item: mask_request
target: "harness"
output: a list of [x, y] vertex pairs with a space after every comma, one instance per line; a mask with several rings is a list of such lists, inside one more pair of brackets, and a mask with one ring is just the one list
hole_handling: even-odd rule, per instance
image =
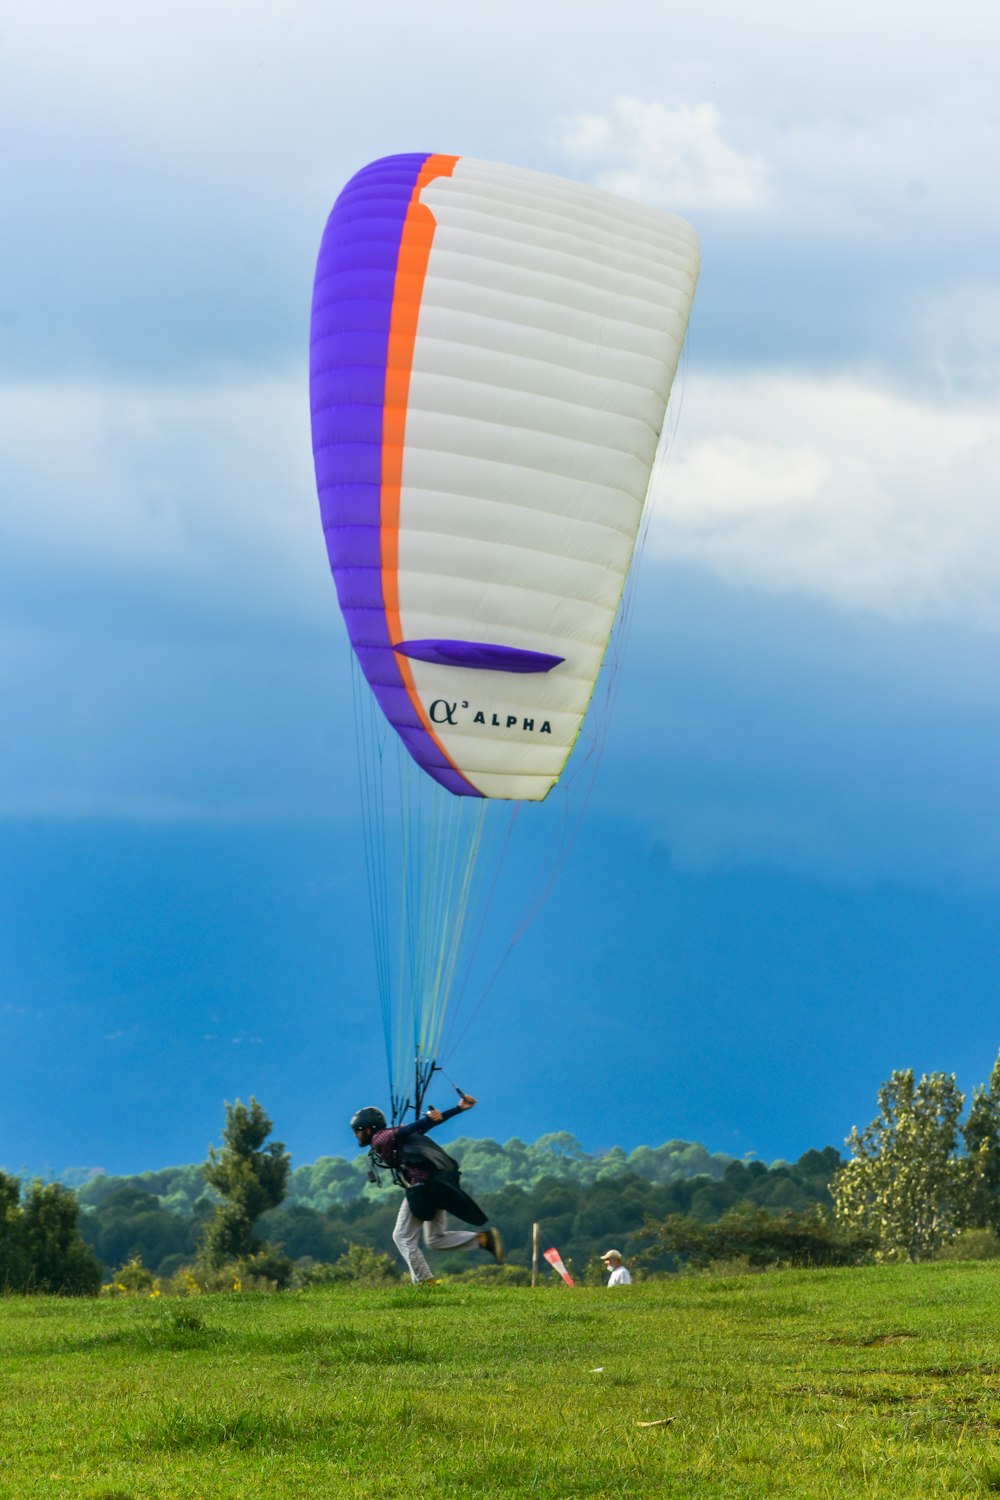
[[[417, 1219], [427, 1221], [442, 1209], [469, 1224], [479, 1227], [487, 1222], [487, 1216], [479, 1206], [460, 1186], [460, 1166], [443, 1148], [425, 1135], [416, 1133], [396, 1143], [397, 1166], [388, 1165], [371, 1147], [369, 1179], [379, 1183], [379, 1169], [389, 1171], [395, 1184], [403, 1188], [410, 1209]], [[431, 1167], [430, 1176], [424, 1181], [407, 1184], [401, 1174], [405, 1167], [419, 1163]]]
[[409, 1165], [426, 1164], [432, 1168], [432, 1180], [444, 1178], [457, 1185], [461, 1175], [459, 1164], [435, 1141], [422, 1133], [415, 1133], [396, 1141], [397, 1166], [391, 1165], [383, 1160], [372, 1145], [369, 1152], [370, 1163], [369, 1180], [381, 1186], [380, 1171], [388, 1171], [394, 1184], [406, 1190], [410, 1185], [401, 1177], [402, 1169]]

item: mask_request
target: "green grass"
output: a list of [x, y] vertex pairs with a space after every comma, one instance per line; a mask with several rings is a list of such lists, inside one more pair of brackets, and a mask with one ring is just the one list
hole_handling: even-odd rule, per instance
[[42, 1298], [0, 1298], [0, 1496], [118, 1500], [323, 1500], [327, 1497], [660, 1497], [797, 1497], [970, 1496], [1000, 1493], [1000, 1264], [976, 1263], [677, 1280], [627, 1289], [503, 1288], [446, 1283], [430, 1289], [322, 1289], [299, 1294], [76, 1302]]

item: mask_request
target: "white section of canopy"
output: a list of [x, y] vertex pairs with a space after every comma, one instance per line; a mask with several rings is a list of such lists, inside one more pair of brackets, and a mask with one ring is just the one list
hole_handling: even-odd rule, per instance
[[518, 674], [410, 661], [413, 682], [445, 751], [474, 786], [488, 797], [542, 800], [557, 779], [581, 728], [612, 627], [635, 543], [699, 270], [695, 231], [682, 219], [628, 202], [603, 191], [520, 169], [461, 158], [452, 176], [434, 179], [421, 194], [437, 221], [414, 346], [402, 470], [398, 582], [403, 638], [471, 641], [540, 651], [565, 658], [547, 674]]

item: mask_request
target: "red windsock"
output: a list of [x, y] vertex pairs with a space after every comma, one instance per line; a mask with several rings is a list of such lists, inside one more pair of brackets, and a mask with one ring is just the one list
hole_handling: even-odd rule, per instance
[[566, 1267], [557, 1249], [553, 1247], [543, 1252], [544, 1257], [553, 1267], [568, 1286], [573, 1287], [575, 1284]]

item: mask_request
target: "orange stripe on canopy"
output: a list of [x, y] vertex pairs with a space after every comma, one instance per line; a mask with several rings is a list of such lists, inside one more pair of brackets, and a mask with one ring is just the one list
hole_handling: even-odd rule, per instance
[[[459, 158], [435, 153], [424, 162], [413, 190], [402, 232], [395, 277], [388, 346], [384, 396], [381, 485], [381, 549], [382, 589], [390, 644], [402, 642], [398, 576], [400, 504], [406, 420], [414, 350], [428, 262], [436, 226], [432, 211], [419, 200], [423, 188], [438, 177], [451, 176]], [[409, 661], [405, 656], [397, 655], [397, 663], [410, 700], [424, 727], [448, 764], [459, 770], [441, 744], [417, 694]]]

